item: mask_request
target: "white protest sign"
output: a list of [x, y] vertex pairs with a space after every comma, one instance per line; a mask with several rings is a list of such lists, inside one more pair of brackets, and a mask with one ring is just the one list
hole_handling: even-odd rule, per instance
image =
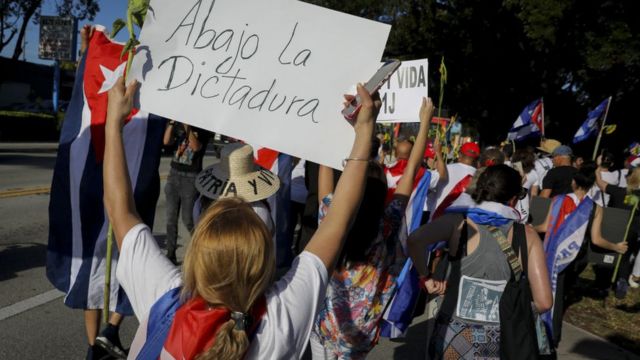
[[419, 111], [423, 97], [428, 97], [428, 59], [419, 59], [421, 60], [403, 61], [400, 67], [380, 90], [382, 105], [377, 122], [397, 123], [400, 122], [419, 122]]
[[354, 130], [340, 114], [344, 92], [357, 82], [366, 82], [378, 68], [391, 26], [298, 1], [280, 0], [152, 0], [142, 30], [131, 74], [141, 81], [140, 105], [143, 110], [316, 162], [341, 169], [342, 159], [348, 156], [353, 142]]

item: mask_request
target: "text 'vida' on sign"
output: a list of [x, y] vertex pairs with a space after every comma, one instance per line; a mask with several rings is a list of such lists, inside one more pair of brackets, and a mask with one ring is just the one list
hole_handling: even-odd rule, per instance
[[[243, 65], [251, 60], [260, 52], [261, 36], [252, 31], [250, 24], [243, 24], [237, 28], [218, 29], [209, 20], [215, 1], [205, 8], [202, 0], [198, 0], [184, 15], [178, 23], [174, 25], [165, 42], [178, 42], [198, 52], [212, 52], [220, 55], [219, 60], [213, 61], [201, 61], [187, 55], [174, 54], [158, 61], [157, 69], [162, 71], [164, 82], [159, 91], [187, 92], [191, 96], [196, 96], [241, 110], [246, 109], [258, 111], [278, 112], [284, 115], [293, 115], [316, 123], [320, 120], [314, 115], [321, 102], [318, 98], [296, 94], [281, 93], [278, 87], [278, 78], [274, 78], [269, 82], [255, 84], [242, 71]], [[282, 66], [305, 67], [313, 58], [312, 50], [297, 42], [296, 35], [300, 25], [296, 22], [282, 40], [282, 44], [278, 57], [272, 60]]]

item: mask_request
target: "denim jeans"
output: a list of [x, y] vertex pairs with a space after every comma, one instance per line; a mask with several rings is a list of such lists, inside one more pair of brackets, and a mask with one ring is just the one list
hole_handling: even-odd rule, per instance
[[193, 212], [194, 203], [197, 196], [197, 191], [195, 187], [195, 180], [198, 173], [185, 172], [177, 171], [171, 168], [165, 187], [166, 203], [166, 222], [167, 230], [166, 241], [167, 255], [174, 258], [177, 246], [178, 224], [178, 217], [181, 210], [182, 221], [189, 232], [192, 233], [194, 227]]

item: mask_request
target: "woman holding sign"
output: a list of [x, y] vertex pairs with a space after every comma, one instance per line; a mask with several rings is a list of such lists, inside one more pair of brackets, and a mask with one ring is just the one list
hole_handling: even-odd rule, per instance
[[[364, 199], [349, 233], [336, 270], [331, 276], [323, 306], [320, 310], [313, 332], [311, 344], [314, 359], [335, 359], [339, 358], [360, 359], [365, 357], [375, 344], [378, 336], [380, 320], [397, 286], [397, 278], [406, 259], [399, 240], [399, 232], [413, 187], [415, 175], [422, 161], [427, 139], [427, 132], [434, 109], [431, 99], [423, 99], [420, 115], [420, 128], [406, 167], [389, 204], [385, 208], [385, 199], [387, 192], [386, 178], [382, 168], [375, 160], [378, 148], [372, 148], [368, 157], [360, 159], [366, 161], [368, 168]], [[335, 200], [333, 185], [333, 170], [322, 167], [319, 178], [318, 191], [320, 204], [319, 221], [323, 224], [331, 213]]]
[[351, 153], [345, 161], [345, 168], [335, 190], [331, 209], [303, 252], [294, 261], [290, 271], [278, 282], [272, 284], [275, 267], [273, 244], [269, 230], [247, 203], [239, 199], [221, 199], [205, 212], [198, 223], [186, 254], [182, 271], [163, 256], [149, 228], [143, 224], [136, 212], [123, 148], [122, 133], [125, 117], [131, 110], [136, 84], [125, 87], [121, 77], [109, 94], [104, 162], [104, 203], [113, 228], [120, 254], [117, 276], [130, 299], [135, 313], [141, 323], [130, 349], [129, 358], [216, 359], [285, 359], [300, 358], [307, 344], [314, 319], [324, 297], [329, 275], [333, 271], [348, 228], [362, 198], [368, 162], [358, 160], [368, 158], [379, 101], [374, 102], [363, 86], [358, 86], [358, 93], [362, 100], [362, 107], [354, 124], [355, 138]]

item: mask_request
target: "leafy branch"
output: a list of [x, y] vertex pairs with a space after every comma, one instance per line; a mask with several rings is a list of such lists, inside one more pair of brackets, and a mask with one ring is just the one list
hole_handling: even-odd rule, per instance
[[133, 58], [135, 48], [139, 43], [139, 42], [134, 32], [134, 25], [142, 28], [147, 11], [149, 8], [149, 0], [128, 0], [128, 4], [126, 21], [123, 19], [119, 18], [114, 21], [112, 27], [111, 38], [115, 37], [119, 31], [126, 27], [128, 31], [129, 37], [123, 48], [120, 58], [122, 59], [127, 52], [128, 55], [127, 62], [125, 70], [125, 74], [128, 74]]

